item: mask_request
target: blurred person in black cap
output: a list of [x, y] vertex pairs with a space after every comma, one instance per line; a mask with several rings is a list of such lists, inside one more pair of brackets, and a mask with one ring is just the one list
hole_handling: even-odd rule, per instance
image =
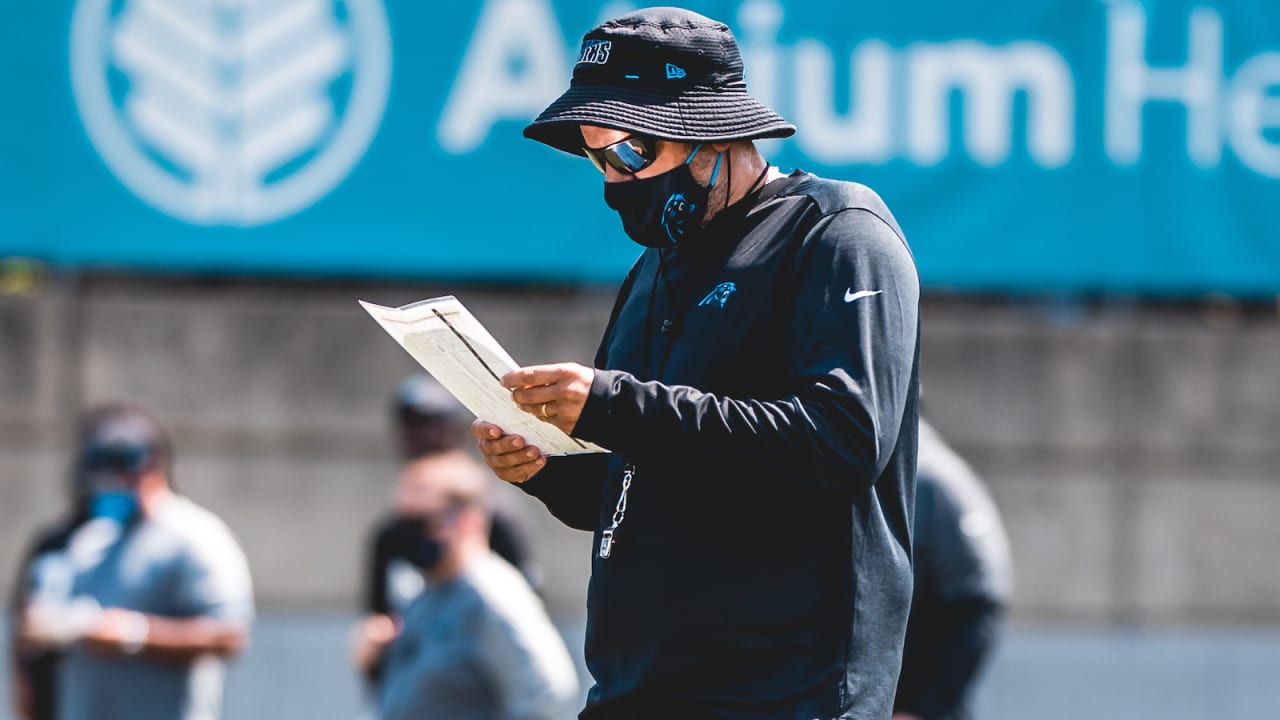
[[377, 691], [377, 716], [383, 720], [416, 718], [556, 720], [578, 696], [578, 675], [561, 637], [547, 616], [543, 605], [521, 573], [491, 550], [488, 539], [490, 474], [471, 454], [458, 450], [430, 454], [408, 462], [403, 470], [413, 494], [405, 502], [414, 509], [397, 524], [398, 545], [406, 549], [405, 559], [419, 575], [419, 590], [400, 616], [370, 615], [358, 625], [352, 639], [353, 662], [367, 673], [380, 667], [380, 680]]
[[25, 603], [17, 632], [21, 646], [36, 651], [51, 649], [63, 652], [54, 692], [60, 720], [103, 720], [182, 717], [192, 720], [214, 720], [220, 716], [225, 659], [237, 654], [248, 642], [253, 605], [249, 568], [240, 547], [222, 521], [172, 489], [173, 447], [168, 435], [152, 416], [134, 404], [106, 404], [90, 411], [82, 421], [75, 469], [86, 500], [87, 519], [69, 535], [61, 552], [43, 555], [24, 592]]
[[[420, 515], [423, 487], [432, 481], [414, 463], [424, 458], [461, 454], [472, 460], [469, 430], [472, 414], [431, 375], [418, 373], [407, 376], [401, 382], [393, 398], [391, 412], [402, 466], [393, 495], [391, 511], [373, 529], [365, 579], [363, 609], [368, 617], [387, 616], [398, 620], [421, 590], [424, 582], [421, 571], [412, 561], [413, 543], [406, 544], [402, 525]], [[493, 551], [524, 574], [528, 582], [536, 589], [539, 583], [539, 569], [533, 558], [524, 532], [510, 511], [495, 508], [490, 511], [489, 544]], [[374, 663], [366, 668], [368, 680], [377, 684], [380, 666]]]
[[580, 717], [588, 720], [662, 717], [789, 720], [890, 717], [911, 595], [911, 541], [918, 407], [918, 277], [908, 245], [884, 202], [864, 185], [780, 171], [760, 156], [753, 140], [791, 136], [795, 128], [747, 94], [737, 42], [726, 25], [683, 9], [647, 8], [605, 22], [585, 34], [569, 89], [525, 129], [525, 136], [590, 160], [603, 175], [604, 201], [620, 214], [623, 231], [644, 249], [624, 281], [592, 368], [570, 362], [519, 368], [500, 379], [524, 411], [613, 452], [553, 457], [479, 419], [471, 427], [487, 462], [501, 479], [519, 484], [567, 525], [594, 533], [592, 574], [587, 597], [586, 661], [595, 682]]
[[400, 457], [407, 460], [468, 446], [471, 413], [438, 381], [428, 374], [416, 373], [403, 378], [393, 398], [392, 411]]
[[1012, 592], [1011, 552], [1001, 516], [982, 479], [928, 422], [920, 423], [914, 543], [914, 589], [893, 720], [969, 720], [972, 693], [999, 638]]

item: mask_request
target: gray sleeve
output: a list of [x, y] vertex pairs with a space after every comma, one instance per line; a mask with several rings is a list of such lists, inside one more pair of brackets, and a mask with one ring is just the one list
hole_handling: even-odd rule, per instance
[[507, 613], [491, 612], [486, 615], [480, 634], [481, 655], [503, 708], [501, 717], [507, 720], [551, 720], [563, 716], [570, 702], [576, 698], [578, 687], [577, 672], [560, 635], [538, 607], [526, 607]]
[[179, 604], [185, 615], [192, 617], [208, 617], [231, 621], [252, 621], [255, 612], [250, 571], [245, 555], [230, 533], [223, 527], [216, 531], [205, 533], [197, 540], [193, 541], [184, 561], [178, 590]]

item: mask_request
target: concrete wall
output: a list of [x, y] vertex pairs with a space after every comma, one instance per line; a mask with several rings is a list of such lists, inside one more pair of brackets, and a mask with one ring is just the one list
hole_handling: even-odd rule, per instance
[[1091, 309], [963, 303], [927, 306], [923, 369], [926, 403], [937, 423], [988, 479], [1010, 527], [1015, 555], [1019, 614], [1022, 618], [1155, 623], [1275, 622], [1280, 619], [1280, 567], [1273, 555], [1280, 531], [1272, 516], [1280, 504], [1280, 328], [1275, 307], [1185, 306], [1142, 307], [1121, 303]]
[[[612, 301], [612, 288], [577, 289], [99, 278], [58, 278], [32, 295], [0, 296], [0, 581], [5, 588], [31, 529], [60, 509], [71, 422], [85, 404], [118, 397], [135, 400], [157, 412], [177, 436], [179, 489], [224, 516], [247, 548], [262, 606], [277, 611], [343, 611], [354, 607], [365, 532], [384, 506], [394, 471], [386, 405], [398, 380], [417, 366], [356, 304], [357, 298], [392, 305], [446, 293], [457, 294], [521, 362], [590, 359]], [[932, 295], [924, 302], [924, 393], [933, 421], [989, 480], [1013, 537], [1017, 578], [1017, 620], [1098, 623], [1280, 623], [1280, 568], [1271, 549], [1280, 546], [1280, 357], [1280, 318], [1275, 307], [1047, 303]], [[558, 616], [580, 613], [588, 566], [589, 537], [558, 525], [516, 489], [502, 486], [498, 495], [528, 526], [546, 574], [547, 603]]]

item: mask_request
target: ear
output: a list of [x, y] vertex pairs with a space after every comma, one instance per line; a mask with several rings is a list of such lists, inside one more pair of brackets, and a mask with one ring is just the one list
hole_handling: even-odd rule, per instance
[[157, 466], [153, 466], [142, 472], [138, 477], [136, 488], [141, 492], [146, 493], [158, 489], [170, 487], [169, 479], [165, 471]]
[[455, 519], [456, 526], [464, 533], [475, 533], [487, 535], [488, 530], [485, 513], [480, 509], [472, 507], [468, 507], [459, 511]]

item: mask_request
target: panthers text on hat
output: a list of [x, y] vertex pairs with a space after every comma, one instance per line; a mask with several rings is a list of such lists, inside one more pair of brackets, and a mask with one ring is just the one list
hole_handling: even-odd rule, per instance
[[576, 64], [588, 63], [604, 65], [608, 61], [612, 45], [611, 41], [605, 40], [587, 40], [582, 47]]

